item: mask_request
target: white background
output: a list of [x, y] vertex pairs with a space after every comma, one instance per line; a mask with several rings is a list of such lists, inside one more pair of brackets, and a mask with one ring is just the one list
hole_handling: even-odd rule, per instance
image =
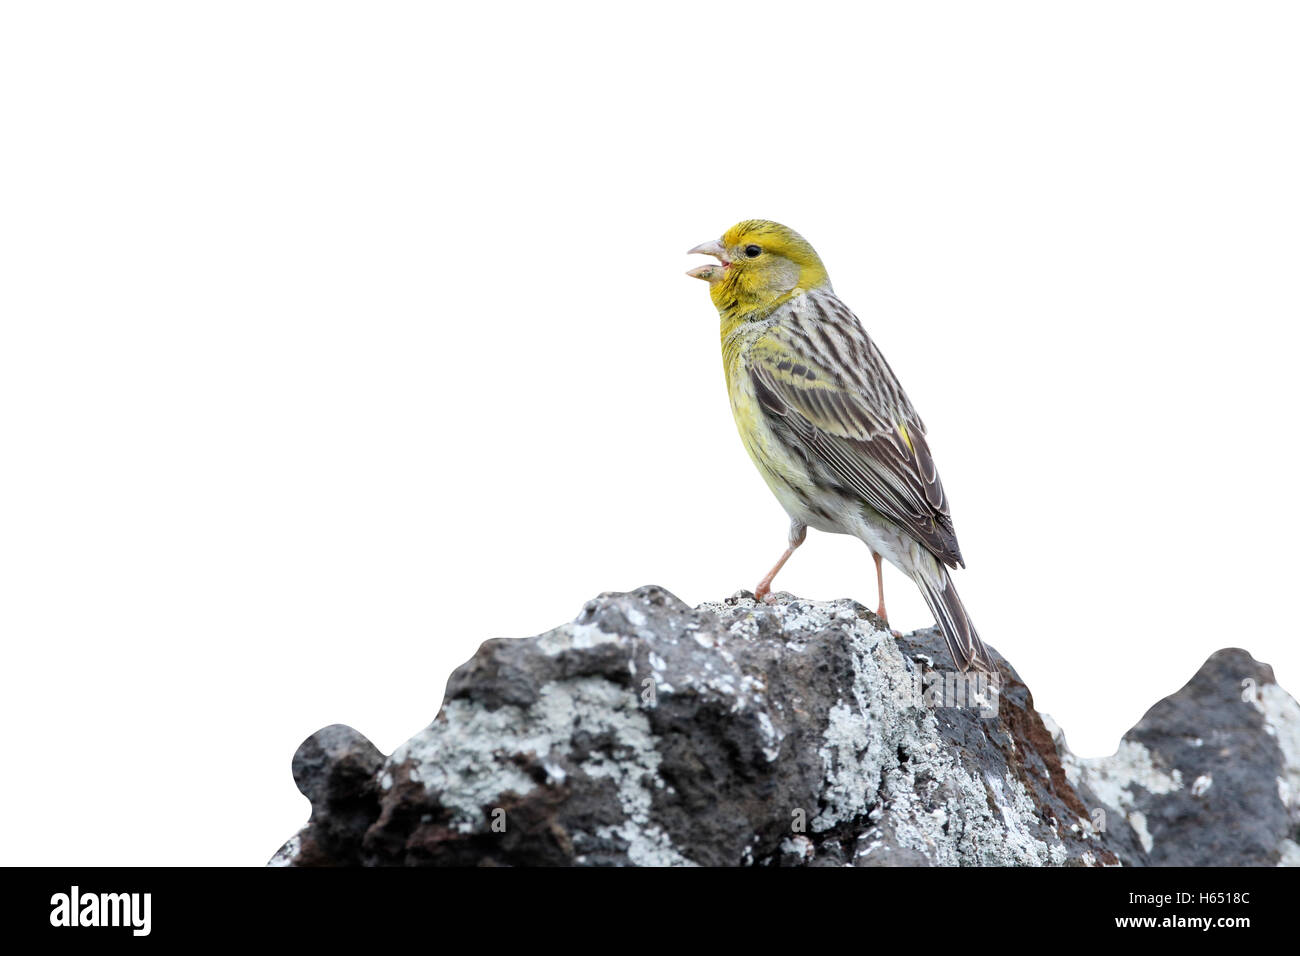
[[[985, 639], [1008, 656], [1081, 754], [1107, 754], [1150, 704], [1181, 686], [1214, 648], [1244, 645], [1300, 692], [1294, 593], [1299, 524], [1294, 507], [1300, 240], [1300, 26], [1294, 5], [1261, 3], [700, 4], [602, 5], [227, 3], [7, 4], [0, 15], [0, 624], [3, 640], [3, 863], [260, 865], [308, 816], [288, 770], [297, 743], [329, 722], [351, 723], [387, 753], [435, 716], [447, 675], [489, 637], [532, 635], [569, 619], [596, 593], [658, 582], [693, 604], [752, 586], [785, 546], [786, 519], [742, 451], [725, 401], [714, 311], [683, 250], [750, 216], [785, 221], [811, 240], [925, 416], [969, 567], [956, 581]], [[860, 542], [813, 533], [777, 585], [809, 597], [875, 599], [871, 559]], [[911, 585], [891, 570], [887, 593], [896, 627], [931, 623]]]

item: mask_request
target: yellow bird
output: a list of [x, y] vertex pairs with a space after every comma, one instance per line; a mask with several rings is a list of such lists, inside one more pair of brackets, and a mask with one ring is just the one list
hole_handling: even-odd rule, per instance
[[856, 536], [869, 547], [876, 565], [880, 617], [887, 620], [881, 569], [882, 556], [915, 581], [940, 626], [957, 667], [996, 671], [952, 583], [947, 568], [964, 567], [948, 505], [926, 438], [924, 425], [885, 360], [856, 317], [833, 292], [826, 269], [811, 245], [792, 229], [766, 220], [749, 220], [733, 226], [721, 237], [688, 250], [716, 257], [720, 261], [690, 270], [687, 274], [707, 281], [721, 320], [722, 351], [731, 406], [744, 447], [791, 520], [788, 549], [755, 589], [756, 600], [768, 600], [773, 579], [805, 538], [807, 528]]

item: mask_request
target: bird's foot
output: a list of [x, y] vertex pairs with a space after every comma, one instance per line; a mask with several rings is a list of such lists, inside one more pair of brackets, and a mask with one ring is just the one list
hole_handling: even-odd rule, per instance
[[894, 638], [901, 638], [902, 634], [898, 631], [890, 627], [885, 606], [882, 601], [877, 610], [876, 614], [883, 623], [885, 627]]

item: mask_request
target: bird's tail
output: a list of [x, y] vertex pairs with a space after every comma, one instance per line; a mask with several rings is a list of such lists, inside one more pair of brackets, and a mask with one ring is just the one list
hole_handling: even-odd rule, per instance
[[995, 674], [997, 670], [987, 649], [982, 643], [949, 575], [947, 568], [935, 561], [937, 573], [928, 574], [919, 570], [915, 575], [915, 579], [943, 634], [954, 663], [963, 672], [973, 668]]

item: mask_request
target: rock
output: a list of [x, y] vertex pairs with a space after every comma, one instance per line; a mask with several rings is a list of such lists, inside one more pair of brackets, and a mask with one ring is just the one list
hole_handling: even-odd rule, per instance
[[1055, 735], [1069, 779], [1085, 798], [1106, 807], [1112, 835], [1123, 847], [1120, 855], [1127, 863], [1163, 866], [1247, 866], [1300, 865], [1300, 705], [1277, 685], [1271, 668], [1254, 660], [1248, 652], [1235, 648], [1216, 651], [1183, 689], [1156, 704], [1123, 739], [1115, 756], [1082, 760], [1069, 755], [1060, 732]]
[[[1075, 759], [1054, 724], [1040, 717], [1023, 682], [1000, 655], [997, 684], [956, 674], [937, 630], [894, 638], [875, 615], [853, 601], [813, 602], [782, 594], [774, 605], [756, 604], [747, 593], [693, 610], [659, 587], [604, 595], [589, 602], [575, 621], [534, 638], [489, 641], [450, 678], [438, 718], [386, 759], [359, 733], [335, 724], [307, 738], [294, 758], [294, 777], [313, 805], [311, 820], [273, 857], [272, 865], [779, 865], [783, 866], [1094, 865], [1173, 863], [1222, 852], [1236, 862], [1274, 863], [1294, 851], [1300, 722], [1300, 709], [1245, 652], [1219, 652], [1185, 690], [1154, 707], [1110, 762]], [[1244, 809], [1253, 814], [1248, 845], [1228, 847], [1223, 835], [1204, 832]], [[1256, 701], [1233, 705], [1222, 689], [1243, 677], [1255, 679]], [[1202, 747], [1189, 743], [1190, 718], [1199, 711]]]
[[310, 825], [294, 838], [291, 852], [288, 843], [271, 861], [273, 865], [356, 865], [362, 862], [362, 841], [366, 830], [380, 812], [380, 796], [377, 775], [385, 759], [369, 740], [351, 728], [343, 725], [331, 725], [313, 734], [297, 749], [292, 764], [292, 772], [299, 789], [311, 801], [313, 810]]

